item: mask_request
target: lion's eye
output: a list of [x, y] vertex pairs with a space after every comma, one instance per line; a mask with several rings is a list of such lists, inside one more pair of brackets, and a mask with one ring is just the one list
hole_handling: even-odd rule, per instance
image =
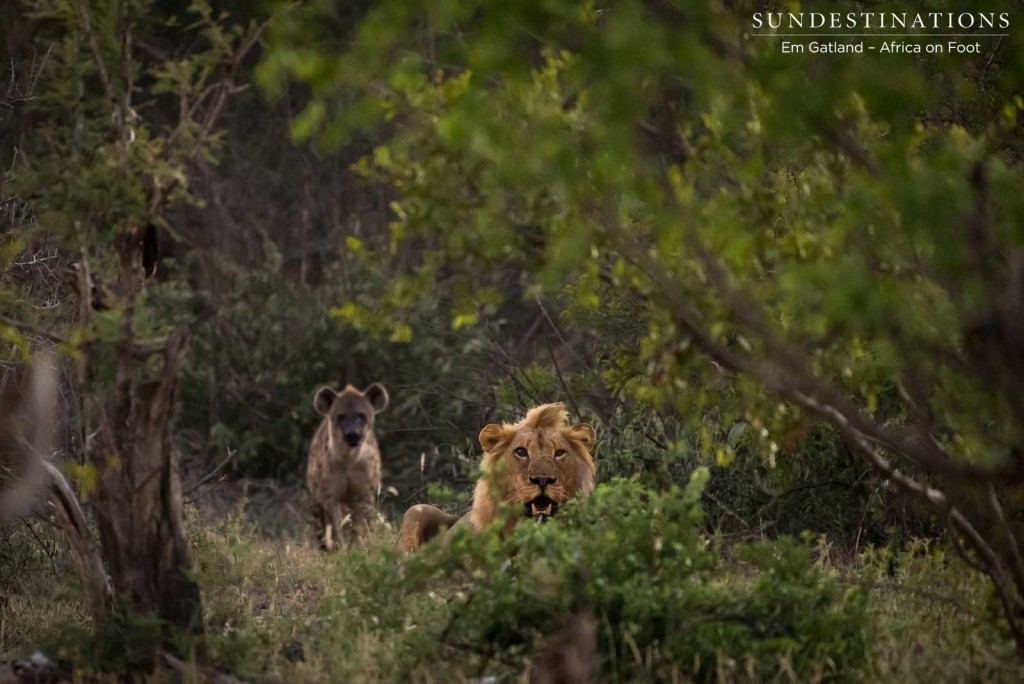
[[528, 453], [527, 448], [519, 447], [514, 450], [514, 454], [520, 459], [524, 459], [528, 457]]
[[554, 456], [557, 459], [563, 458], [566, 454], [566, 451], [563, 449], [559, 449], [555, 451]]

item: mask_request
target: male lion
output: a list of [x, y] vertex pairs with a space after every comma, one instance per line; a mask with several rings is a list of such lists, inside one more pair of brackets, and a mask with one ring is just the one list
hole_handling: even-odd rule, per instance
[[476, 485], [471, 510], [460, 519], [433, 506], [424, 504], [413, 506], [404, 515], [396, 546], [401, 553], [413, 551], [448, 526], [447, 539], [457, 527], [469, 526], [477, 532], [496, 518], [501, 503], [522, 506], [524, 516], [543, 522], [558, 512], [558, 508], [574, 497], [585, 497], [593, 490], [595, 469], [591, 451], [596, 441], [596, 431], [588, 424], [567, 425], [567, 413], [562, 403], [541, 405], [529, 411], [523, 420], [515, 424], [489, 424], [480, 431], [479, 439], [484, 451], [482, 465], [483, 475]]

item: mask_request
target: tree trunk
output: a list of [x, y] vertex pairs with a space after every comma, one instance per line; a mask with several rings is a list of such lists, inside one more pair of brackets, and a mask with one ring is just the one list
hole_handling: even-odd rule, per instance
[[94, 501], [103, 552], [117, 597], [125, 605], [142, 614], [154, 614], [174, 626], [194, 632], [201, 631], [201, 607], [198, 586], [189, 578], [190, 562], [183, 526], [183, 498], [177, 460], [171, 446], [171, 424], [175, 393], [187, 346], [188, 335], [184, 328], [178, 328], [168, 337], [164, 351], [164, 366], [160, 379], [153, 382], [138, 382], [131, 388], [126, 420], [117, 420], [103, 407], [97, 406], [101, 419], [95, 443], [90, 450], [90, 461], [100, 472], [97, 494]]
[[[146, 280], [139, 247], [142, 233], [133, 230], [119, 241], [120, 268], [118, 278], [109, 295], [110, 307], [119, 310], [121, 328], [117, 341], [106, 340], [85, 346], [79, 368], [89, 427], [94, 436], [86, 448], [88, 461], [99, 474], [93, 501], [105, 564], [109, 572], [117, 605], [143, 615], [156, 616], [172, 627], [197, 633], [202, 631], [200, 591], [189, 575], [191, 566], [183, 523], [183, 498], [177, 459], [170, 444], [176, 392], [188, 345], [188, 332], [184, 326], [178, 327], [162, 341], [136, 340], [134, 325], [136, 302]], [[92, 297], [84, 295], [78, 321], [84, 330], [92, 330]], [[79, 265], [79, 294], [94, 292], [85, 258]], [[147, 360], [156, 351], [162, 351], [163, 367], [154, 374]], [[103, 366], [103, 377], [98, 377], [103, 359], [113, 361]]]

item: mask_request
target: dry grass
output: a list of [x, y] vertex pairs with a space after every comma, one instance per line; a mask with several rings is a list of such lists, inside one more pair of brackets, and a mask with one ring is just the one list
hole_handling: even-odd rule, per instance
[[34, 649], [54, 643], [54, 636], [65, 626], [83, 629], [88, 628], [89, 620], [72, 558], [57, 528], [39, 520], [27, 521], [0, 526], [0, 662], [28, 654]]

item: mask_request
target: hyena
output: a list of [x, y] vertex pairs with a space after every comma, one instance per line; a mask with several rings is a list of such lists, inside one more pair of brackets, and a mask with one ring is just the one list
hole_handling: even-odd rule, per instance
[[314, 407], [323, 419], [311, 442], [307, 467], [307, 483], [313, 503], [316, 532], [322, 549], [329, 550], [343, 543], [343, 529], [348, 528], [355, 540], [364, 540], [375, 512], [375, 503], [381, 483], [381, 460], [378, 445], [373, 430], [375, 416], [388, 406], [388, 394], [382, 385], [373, 383], [362, 392], [349, 384], [340, 393], [323, 386], [314, 395]]

